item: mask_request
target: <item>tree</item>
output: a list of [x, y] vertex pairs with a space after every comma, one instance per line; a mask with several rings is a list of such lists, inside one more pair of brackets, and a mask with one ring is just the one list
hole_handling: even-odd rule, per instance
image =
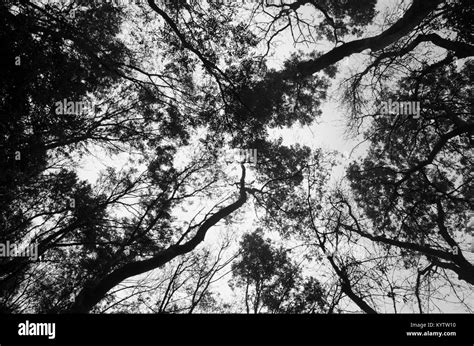
[[245, 290], [244, 300], [246, 313], [258, 313], [263, 311], [271, 313], [312, 313], [325, 311], [324, 290], [314, 277], [303, 279], [300, 267], [290, 260], [285, 249], [274, 247], [270, 239], [263, 239], [261, 229], [257, 229], [255, 232], [245, 235], [240, 244], [242, 253], [239, 259], [232, 264], [234, 286]]
[[[258, 262], [241, 259], [234, 265], [237, 282], [253, 285], [252, 310], [279, 312], [343, 311], [344, 296], [364, 312], [377, 312], [384, 303], [379, 293], [390, 298], [396, 311], [401, 283], [387, 273], [414, 274], [403, 286], [405, 300], [415, 296], [421, 312], [424, 291], [440, 282], [453, 284], [451, 272], [467, 284], [472, 284], [472, 265], [466, 258], [462, 246], [466, 232], [454, 230], [467, 222], [464, 213], [472, 202], [469, 146], [472, 142], [471, 106], [471, 63], [460, 61], [474, 54], [469, 22], [472, 6], [466, 1], [414, 0], [408, 5], [401, 4], [399, 17], [386, 17], [378, 33], [363, 36], [376, 17], [374, 0], [365, 0], [357, 4], [302, 0], [287, 4], [257, 4], [243, 17], [239, 7], [212, 2], [191, 6], [184, 1], [164, 6], [151, 1], [132, 8], [111, 5], [69, 4], [44, 5], [34, 1], [4, 1], [0, 6], [1, 44], [8, 48], [0, 84], [0, 144], [3, 148], [0, 177], [0, 241], [38, 244], [40, 262], [25, 258], [0, 259], [0, 307], [6, 312], [91, 312], [118, 301], [112, 295], [124, 281], [164, 267], [178, 273], [212, 230], [231, 225], [251, 206], [264, 215], [257, 220], [262, 231], [279, 230], [284, 239], [303, 241], [309, 256], [324, 256], [332, 278], [323, 286], [319, 276], [302, 280], [293, 261], [283, 249], [276, 249], [258, 233], [243, 239], [242, 250]], [[361, 69], [346, 80], [344, 98], [353, 132], [367, 128], [366, 138], [371, 144], [366, 158], [348, 167], [348, 184], [332, 189], [327, 187], [335, 155], [306, 147], [282, 145], [282, 139], [271, 139], [270, 131], [316, 121], [341, 60], [363, 52], [368, 53]], [[208, 305], [217, 305], [209, 289], [208, 256], [195, 257], [193, 299], [175, 310], [191, 310], [207, 299]], [[279, 68], [267, 66], [275, 39], [286, 34], [297, 46], [324, 41], [329, 50], [293, 53]], [[111, 157], [126, 156], [121, 168], [104, 168], [96, 183], [81, 179], [78, 167], [82, 158], [91, 158], [96, 149]], [[381, 102], [390, 99], [422, 99], [422, 118], [418, 121], [409, 116], [375, 117]], [[218, 152], [232, 148], [257, 148], [258, 167], [252, 172], [247, 162], [236, 162], [233, 174]], [[93, 103], [86, 112], [74, 114], [55, 114], [58, 100]], [[316, 15], [310, 20], [302, 14], [307, 10]], [[127, 301], [119, 308], [138, 309], [140, 304], [127, 307]], [[192, 209], [195, 202], [203, 202], [203, 208]], [[259, 250], [272, 265], [265, 266]], [[180, 212], [191, 215], [182, 223]], [[371, 268], [371, 277], [363, 276]]]

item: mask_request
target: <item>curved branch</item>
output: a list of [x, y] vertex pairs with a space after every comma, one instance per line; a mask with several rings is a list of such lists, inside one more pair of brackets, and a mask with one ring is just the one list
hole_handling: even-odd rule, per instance
[[[335, 48], [318, 58], [302, 62], [297, 67], [298, 76], [303, 77], [308, 77], [321, 70], [336, 63], [344, 58], [356, 53], [359, 53], [367, 49], [374, 51], [380, 50], [388, 46], [408, 34], [428, 16], [433, 11], [436, 9], [441, 0], [414, 0], [412, 4], [401, 19], [379, 35], [367, 38], [352, 41]], [[292, 71], [283, 71], [284, 77], [291, 77]]]
[[229, 215], [240, 208], [247, 201], [247, 196], [245, 190], [245, 168], [242, 163], [242, 175], [240, 181], [240, 192], [239, 197], [236, 201], [221, 209], [204, 222], [193, 237], [186, 242], [180, 245], [175, 244], [160, 252], [156, 255], [149, 259], [128, 263], [110, 273], [91, 286], [85, 288], [79, 293], [71, 307], [67, 312], [80, 313], [86, 313], [102, 299], [108, 291], [127, 278], [135, 276], [160, 267], [169, 262], [178, 256], [191, 252], [195, 248], [203, 241], [207, 232], [210, 228]]

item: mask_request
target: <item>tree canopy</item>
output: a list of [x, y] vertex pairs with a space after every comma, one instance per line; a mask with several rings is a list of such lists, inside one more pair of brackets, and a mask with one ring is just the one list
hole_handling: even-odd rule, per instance
[[[387, 7], [384, 1], [331, 1], [327, 0], [261, 1], [243, 6], [237, 2], [206, 1], [163, 3], [152, 0], [131, 4], [4, 0], [0, 5], [0, 39], [3, 60], [0, 72], [0, 244], [35, 245], [39, 257], [0, 256], [0, 311], [9, 313], [120, 312], [198, 312], [295, 313], [472, 311], [473, 260], [470, 221], [473, 211], [473, 66], [474, 44], [470, 21], [474, 11], [469, 0], [424, 0], [398, 1]], [[318, 125], [327, 103], [336, 99], [345, 120], [347, 134], [367, 146], [356, 158], [342, 160], [336, 150], [285, 143], [284, 130]], [[408, 102], [419, 112], [383, 112], [383, 103]], [[232, 154], [236, 149], [257, 154], [253, 160]], [[71, 112], [58, 112], [58, 103], [73, 107]], [[346, 172], [342, 178], [334, 178], [338, 166]], [[85, 173], [84, 164], [97, 174], [92, 178]], [[452, 304], [439, 304], [448, 297]]]

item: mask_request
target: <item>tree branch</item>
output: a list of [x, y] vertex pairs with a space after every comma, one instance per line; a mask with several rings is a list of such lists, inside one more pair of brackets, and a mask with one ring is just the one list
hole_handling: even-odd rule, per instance
[[[374, 51], [380, 50], [390, 45], [409, 33], [426, 18], [426, 16], [436, 9], [441, 0], [413, 0], [412, 4], [401, 19], [379, 35], [367, 38], [352, 41], [335, 48], [323, 55], [317, 58], [299, 63], [297, 67], [297, 72], [299, 77], [308, 77], [321, 70], [336, 63], [344, 58], [356, 53], [359, 53], [367, 49]], [[291, 77], [292, 71], [283, 71], [283, 77]]]
[[240, 191], [239, 198], [231, 204], [221, 209], [204, 222], [193, 237], [186, 242], [180, 245], [173, 245], [149, 259], [128, 263], [110, 273], [92, 285], [83, 289], [78, 295], [68, 312], [81, 313], [86, 313], [101, 300], [108, 291], [127, 278], [135, 276], [160, 267], [169, 262], [178, 256], [188, 253], [198, 246], [204, 239], [207, 231], [221, 220], [240, 208], [246, 202], [247, 198], [245, 190], [245, 166], [241, 164], [242, 170], [242, 174], [240, 182]]

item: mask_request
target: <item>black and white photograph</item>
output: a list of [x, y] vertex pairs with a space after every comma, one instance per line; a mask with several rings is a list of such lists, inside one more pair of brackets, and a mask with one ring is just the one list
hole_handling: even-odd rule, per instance
[[461, 0], [0, 0], [0, 345], [117, 344], [250, 344], [351, 344], [474, 345], [474, 91], [474, 1]]

